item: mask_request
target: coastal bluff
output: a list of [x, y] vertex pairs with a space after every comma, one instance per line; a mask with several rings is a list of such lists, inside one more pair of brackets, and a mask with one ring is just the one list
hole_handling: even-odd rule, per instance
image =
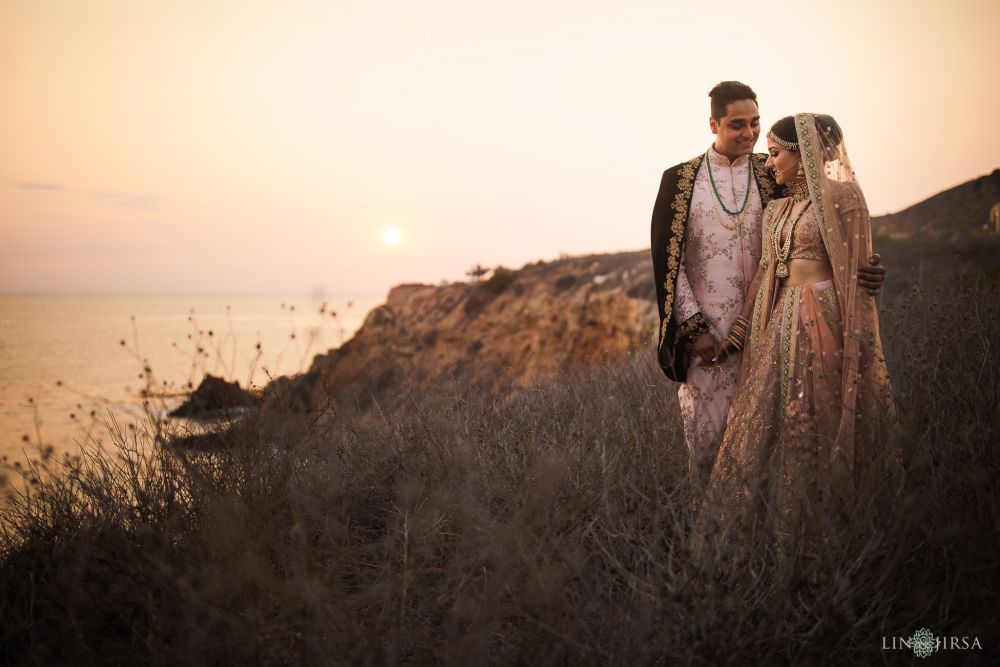
[[[351, 402], [364, 409], [376, 402], [382, 407], [410, 393], [433, 393], [446, 382], [480, 386], [486, 391], [531, 387], [558, 372], [624, 356], [633, 350], [652, 355], [658, 321], [649, 249], [570, 257], [531, 263], [516, 271], [497, 266], [486, 280], [440, 284], [403, 284], [391, 289], [384, 304], [372, 310], [352, 338], [339, 347], [315, 356], [307, 372], [273, 379], [263, 391], [262, 408], [270, 413], [313, 412]], [[888, 268], [886, 292], [912, 289], [912, 278], [938, 271], [966, 272], [997, 271], [996, 247], [1000, 235], [987, 224], [993, 206], [1000, 206], [1000, 169], [946, 190], [900, 212], [871, 218], [877, 250]]]
[[531, 263], [516, 271], [497, 267], [486, 280], [435, 285], [403, 284], [391, 289], [384, 304], [373, 309], [353, 337], [337, 348], [315, 356], [307, 372], [294, 376], [277, 378], [264, 390], [263, 411], [312, 411], [347, 401], [366, 406], [389, 399], [399, 391], [421, 392], [446, 381], [482, 384], [487, 390], [506, 386], [523, 388], [563, 370], [623, 356], [636, 348], [652, 353], [658, 321], [649, 250], [561, 258], [553, 261]]

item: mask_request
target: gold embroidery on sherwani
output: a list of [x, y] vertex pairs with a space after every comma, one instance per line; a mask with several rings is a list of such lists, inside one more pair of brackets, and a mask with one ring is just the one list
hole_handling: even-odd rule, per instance
[[673, 206], [674, 215], [671, 224], [671, 238], [668, 246], [667, 267], [663, 286], [665, 291], [664, 310], [665, 316], [661, 325], [658, 348], [662, 348], [665, 336], [667, 324], [672, 316], [675, 287], [680, 260], [680, 246], [684, 235], [688, 214], [688, 209], [693, 187], [693, 180], [702, 159], [700, 155], [685, 163], [679, 170], [677, 184], [678, 192], [675, 196]]
[[675, 342], [679, 341], [686, 336], [689, 336], [699, 330], [708, 330], [708, 324], [706, 318], [700, 313], [697, 313], [689, 318], [677, 328], [677, 332], [675, 335]]
[[767, 169], [764, 165], [768, 157], [766, 154], [752, 154], [752, 164], [757, 182], [762, 206], [765, 207], [773, 200], [775, 192], [775, 184]]
[[709, 331], [709, 324], [706, 318], [700, 313], [696, 313], [677, 328], [675, 335], [675, 344], [680, 344], [687, 339], [684, 343], [684, 351], [689, 353], [693, 347], [696, 332], [705, 331]]

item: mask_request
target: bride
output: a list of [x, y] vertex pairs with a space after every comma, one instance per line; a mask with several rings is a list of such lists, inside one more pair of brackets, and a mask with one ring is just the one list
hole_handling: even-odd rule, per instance
[[889, 436], [896, 417], [880, 337], [875, 301], [853, 280], [860, 260], [872, 254], [871, 226], [866, 203], [849, 162], [841, 128], [831, 116], [802, 113], [779, 120], [768, 133], [769, 167], [791, 196], [771, 201], [763, 214], [761, 261], [742, 312], [718, 351], [720, 357], [743, 349], [740, 385], [729, 412], [727, 427], [697, 522], [702, 536], [709, 521], [723, 542], [731, 541], [739, 530], [764, 524], [776, 547], [810, 546], [850, 515], [860, 487], [868, 483], [899, 485], [902, 472], [899, 451]]

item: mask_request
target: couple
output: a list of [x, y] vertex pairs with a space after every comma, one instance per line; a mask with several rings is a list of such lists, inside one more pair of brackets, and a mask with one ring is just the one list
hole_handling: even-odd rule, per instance
[[660, 316], [658, 360], [668, 378], [682, 383], [678, 395], [690, 457], [691, 477], [704, 496], [699, 522], [711, 519], [732, 527], [749, 515], [766, 518], [776, 540], [830, 528], [828, 521], [849, 515], [857, 485], [871, 475], [899, 481], [899, 457], [888, 441], [896, 417], [881, 345], [875, 299], [885, 274], [872, 253], [870, 221], [865, 200], [849, 163], [842, 130], [831, 116], [802, 113], [780, 119], [767, 134], [768, 155], [752, 154], [761, 129], [755, 93], [745, 83], [724, 81], [711, 90], [711, 128], [717, 139], [705, 153], [664, 172], [652, 217], [652, 253]]

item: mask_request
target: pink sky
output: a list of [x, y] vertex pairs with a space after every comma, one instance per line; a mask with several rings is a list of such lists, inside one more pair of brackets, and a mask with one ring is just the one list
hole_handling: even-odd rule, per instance
[[[873, 214], [894, 211], [1000, 166], [995, 116], [1000, 99], [994, 76], [1000, 61], [1000, 5], [984, 0], [791, 3], [558, 2], [169, 2], [12, 0], [0, 8], [0, 291], [94, 291], [200, 293], [378, 293], [399, 282], [457, 280], [473, 264], [518, 266], [543, 257], [645, 248], [649, 242], [649, 216], [662, 169], [704, 151], [710, 142], [707, 90], [721, 79], [743, 79], [758, 92], [765, 127], [781, 116], [804, 110], [834, 114], [841, 123]], [[383, 241], [386, 228], [397, 228], [401, 241], [393, 247]]]

